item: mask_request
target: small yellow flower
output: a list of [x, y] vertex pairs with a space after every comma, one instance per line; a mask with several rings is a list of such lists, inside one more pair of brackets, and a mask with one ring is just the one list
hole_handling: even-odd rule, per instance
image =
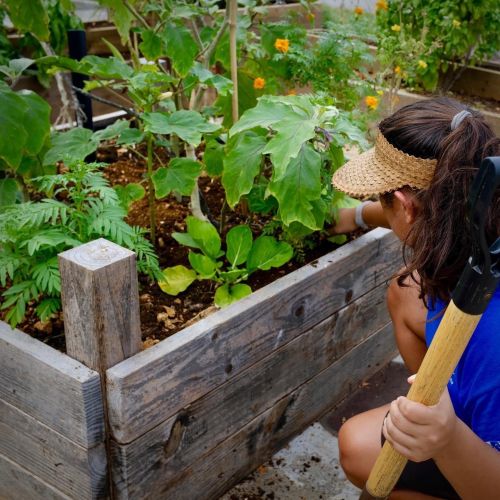
[[378, 0], [376, 3], [376, 10], [388, 10], [388, 4], [386, 0]]
[[419, 68], [424, 69], [426, 69], [428, 65], [427, 64], [425, 61], [421, 60], [419, 60], [418, 63]]
[[399, 65], [394, 68], [394, 73], [399, 75], [401, 73], [401, 69]]
[[383, 96], [384, 92], [383, 90], [378, 90], [377, 93], [379, 96]]
[[288, 52], [289, 48], [289, 40], [287, 39], [283, 39], [277, 38], [279, 39], [276, 39], [274, 46], [277, 50], [283, 53], [284, 53]]
[[253, 86], [254, 89], [263, 89], [265, 86], [265, 79], [260, 77], [258, 77], [254, 79]]
[[287, 93], [287, 95], [295, 95], [297, 94], [295, 89], [290, 89]]
[[366, 96], [365, 99], [365, 103], [367, 107], [371, 110], [375, 110], [378, 108], [379, 102], [379, 98], [375, 96]]
[[401, 26], [397, 24], [394, 24], [391, 28], [392, 31], [396, 32], [400, 32], [401, 30]]
[[459, 28], [461, 26], [461, 22], [455, 19], [452, 22], [453, 27], [455, 28]]
[[355, 6], [354, 13], [357, 15], [362, 15], [364, 13], [364, 9], [361, 7], [357, 6], [356, 8]]

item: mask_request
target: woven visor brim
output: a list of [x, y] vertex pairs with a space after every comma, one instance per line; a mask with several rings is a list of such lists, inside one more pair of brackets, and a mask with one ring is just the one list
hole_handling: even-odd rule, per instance
[[355, 198], [364, 198], [389, 192], [396, 190], [406, 185], [413, 187], [422, 187], [411, 181], [399, 171], [394, 170], [387, 163], [383, 163], [375, 156], [375, 146], [369, 150], [361, 154], [350, 160], [335, 172], [332, 179], [332, 183], [335, 188]]

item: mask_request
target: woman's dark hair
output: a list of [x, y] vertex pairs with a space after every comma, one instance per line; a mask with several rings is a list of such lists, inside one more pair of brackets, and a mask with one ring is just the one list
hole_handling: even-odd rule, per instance
[[[422, 101], [403, 107], [380, 123], [379, 128], [384, 137], [397, 149], [420, 158], [432, 158], [438, 161], [431, 185], [426, 189], [413, 192], [421, 208], [404, 243], [403, 250], [406, 268], [398, 277], [400, 287], [409, 276], [415, 280], [415, 270], [420, 278], [421, 293], [420, 298], [427, 304], [434, 305], [436, 298], [448, 301], [471, 252], [472, 240], [466, 225], [466, 203], [472, 181], [484, 157], [500, 155], [500, 142], [481, 114], [452, 99], [442, 97]], [[500, 235], [500, 194], [498, 188], [488, 215], [486, 228], [488, 242], [492, 242]], [[470, 112], [455, 129], [451, 131], [451, 121], [456, 114], [465, 109]], [[382, 203], [391, 204], [391, 193], [381, 196]]]

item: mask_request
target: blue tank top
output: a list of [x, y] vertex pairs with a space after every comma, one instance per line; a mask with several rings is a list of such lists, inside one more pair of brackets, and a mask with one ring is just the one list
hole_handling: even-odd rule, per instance
[[[494, 294], [473, 335], [465, 351], [449, 381], [448, 388], [455, 412], [460, 419], [474, 431], [481, 439], [500, 451], [500, 286]], [[426, 342], [429, 347], [443, 315], [438, 313], [445, 308], [445, 303], [438, 301], [433, 310], [428, 310], [426, 329]]]

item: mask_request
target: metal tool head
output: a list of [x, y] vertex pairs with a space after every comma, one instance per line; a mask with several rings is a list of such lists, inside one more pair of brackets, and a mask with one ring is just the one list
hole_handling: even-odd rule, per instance
[[500, 157], [487, 157], [482, 162], [479, 170], [473, 182], [468, 199], [468, 218], [473, 244], [471, 257], [469, 263], [456, 288], [453, 295], [454, 302], [461, 310], [470, 314], [479, 314], [483, 312], [490, 297], [494, 291], [500, 279], [500, 236], [491, 244], [486, 240], [485, 225], [493, 199], [500, 185]]

